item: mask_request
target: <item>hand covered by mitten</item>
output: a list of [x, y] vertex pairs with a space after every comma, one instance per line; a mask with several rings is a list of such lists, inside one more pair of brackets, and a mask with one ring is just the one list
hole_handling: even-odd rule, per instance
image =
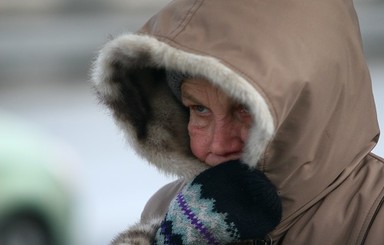
[[250, 168], [239, 161], [230, 161], [218, 165], [203, 172], [193, 179], [171, 202], [168, 211], [155, 236], [154, 244], [226, 244], [243, 240], [262, 239], [280, 223], [282, 212], [281, 201], [273, 185], [261, 171]]

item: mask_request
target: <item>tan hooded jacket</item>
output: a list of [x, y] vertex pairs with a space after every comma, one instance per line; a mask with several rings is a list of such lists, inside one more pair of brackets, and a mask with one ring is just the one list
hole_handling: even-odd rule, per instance
[[122, 35], [106, 44], [95, 63], [93, 74], [94, 84], [100, 98], [112, 111], [117, 123], [124, 131], [128, 140], [136, 151], [164, 172], [178, 176], [180, 180], [166, 186], [151, 198], [142, 215], [142, 220], [116, 239], [113, 244], [149, 244], [167, 209], [169, 202], [182, 186], [185, 179], [189, 179], [208, 167], [194, 158], [190, 151], [186, 124], [189, 116], [167, 86], [165, 70], [187, 72], [194, 76], [202, 76], [248, 106], [255, 122], [244, 150], [243, 161], [265, 172], [277, 188], [283, 203], [283, 220], [268, 237], [276, 244], [384, 244], [384, 212], [382, 206], [384, 198], [384, 160], [370, 153], [379, 139], [379, 133], [369, 74], [362, 49], [358, 20], [351, 0], [176, 0], [169, 4], [146, 23], [142, 29], [135, 34]]

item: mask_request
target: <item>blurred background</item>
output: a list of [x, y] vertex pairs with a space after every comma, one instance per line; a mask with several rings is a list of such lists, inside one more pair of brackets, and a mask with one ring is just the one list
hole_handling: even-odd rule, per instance
[[[4, 219], [13, 224], [12, 232], [0, 228], [0, 234], [10, 234], [8, 240], [17, 240], [18, 234], [29, 234], [29, 242], [11, 244], [40, 244], [39, 240], [53, 239], [54, 230], [61, 230], [64, 236], [64, 227], [71, 227], [65, 235], [69, 239], [67, 244], [89, 244], [98, 245], [107, 244], [116, 234], [137, 221], [144, 205], [149, 197], [160, 187], [172, 179], [161, 175], [152, 167], [135, 155], [127, 146], [108, 113], [97, 101], [89, 84], [89, 68], [98, 51], [109, 38], [125, 32], [134, 32], [168, 0], [1, 0], [0, 5], [0, 162], [12, 162], [11, 166], [0, 166], [0, 220]], [[384, 129], [384, 0], [355, 0], [356, 9], [359, 16], [365, 51], [373, 82], [373, 87], [381, 129]], [[6, 196], [7, 191], [5, 187], [18, 185], [19, 196]], [[42, 170], [37, 174], [25, 170], [32, 158], [35, 163], [33, 168]], [[3, 176], [11, 169], [17, 173], [12, 179], [22, 183], [14, 183]], [[384, 144], [382, 139], [373, 152], [384, 156]], [[36, 201], [48, 196], [51, 198], [44, 205]], [[26, 189], [29, 195], [27, 200], [20, 199]], [[19, 202], [31, 204], [19, 208]], [[5, 205], [3, 199], [14, 200]], [[42, 184], [34, 186], [35, 181]], [[13, 155], [8, 154], [12, 149]]]

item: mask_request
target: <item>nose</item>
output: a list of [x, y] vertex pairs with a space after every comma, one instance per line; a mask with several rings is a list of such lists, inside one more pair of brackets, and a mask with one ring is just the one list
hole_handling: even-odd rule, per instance
[[241, 153], [244, 145], [244, 142], [241, 136], [241, 126], [237, 125], [237, 123], [232, 120], [224, 119], [225, 120], [220, 120], [216, 122], [213, 126], [211, 138], [211, 153], [220, 156], [224, 157], [232, 155]]

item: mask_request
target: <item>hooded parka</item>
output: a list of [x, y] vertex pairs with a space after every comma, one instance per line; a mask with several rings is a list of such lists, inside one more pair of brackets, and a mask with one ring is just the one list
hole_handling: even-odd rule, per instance
[[283, 217], [281, 223], [268, 236], [268, 240], [275, 244], [384, 244], [384, 212], [382, 206], [384, 198], [384, 170], [383, 159], [371, 153], [379, 138], [379, 132], [369, 73], [364, 57], [358, 21], [352, 0], [242, 0], [238, 1], [222, 0], [177, 0], [171, 2], [150, 20], [136, 33], [122, 35], [107, 43], [101, 51], [94, 65], [93, 82], [100, 99], [112, 112], [117, 123], [124, 132], [129, 143], [143, 157], [164, 173], [179, 176], [178, 180], [164, 187], [150, 199], [144, 210], [140, 221], [116, 238], [113, 244], [150, 244], [171, 200], [186, 182], [208, 167], [193, 156], [190, 149], [187, 129], [188, 113], [167, 85], [166, 72], [175, 71], [206, 79], [249, 108], [254, 122], [241, 160], [251, 167], [261, 169], [277, 188], [283, 204]]

